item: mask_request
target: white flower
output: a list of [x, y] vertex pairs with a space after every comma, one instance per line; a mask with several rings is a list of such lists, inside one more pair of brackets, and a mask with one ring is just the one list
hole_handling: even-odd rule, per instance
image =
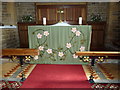
[[42, 34], [38, 33], [37, 36], [37, 38], [42, 38]]
[[78, 30], [76, 28], [72, 28], [72, 30], [70, 30], [74, 33]]
[[52, 53], [52, 49], [45, 50], [48, 52], [48, 54]]
[[48, 31], [45, 31], [44, 34], [46, 36], [50, 35], [49, 34]]
[[79, 32], [81, 31], [77, 31], [75, 32], [76, 36], [80, 36], [81, 33]]
[[78, 58], [78, 55], [73, 54], [73, 58]]
[[68, 48], [72, 47], [71, 46], [71, 43], [67, 43], [66, 46]]
[[40, 51], [43, 51], [44, 47], [42, 46], [40, 46], [38, 47]]
[[37, 60], [38, 58], [38, 56], [34, 56], [34, 59]]
[[59, 52], [58, 56], [62, 57], [64, 55], [63, 52]]
[[85, 51], [85, 47], [83, 46], [81, 46], [80, 49], [80, 51]]

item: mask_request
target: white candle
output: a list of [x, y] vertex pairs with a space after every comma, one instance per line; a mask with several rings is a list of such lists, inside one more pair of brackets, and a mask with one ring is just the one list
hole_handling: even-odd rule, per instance
[[79, 23], [81, 26], [82, 22], [82, 17], [79, 17]]
[[46, 25], [46, 17], [43, 17], [43, 25]]

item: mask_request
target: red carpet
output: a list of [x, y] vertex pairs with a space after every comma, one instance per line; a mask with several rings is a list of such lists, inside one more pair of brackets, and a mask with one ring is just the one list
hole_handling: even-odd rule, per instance
[[38, 64], [29, 76], [24, 82], [22, 86], [20, 87], [23, 88], [91, 88], [91, 84], [88, 82], [83, 69], [82, 66], [83, 65], [54, 65]]

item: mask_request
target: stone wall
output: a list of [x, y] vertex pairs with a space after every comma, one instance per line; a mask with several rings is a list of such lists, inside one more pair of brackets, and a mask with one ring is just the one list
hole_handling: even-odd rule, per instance
[[112, 3], [114, 2], [110, 3], [109, 3], [108, 18], [108, 22], [107, 20], [108, 27], [106, 31], [106, 36], [105, 45], [108, 50], [114, 50], [118, 51], [119, 50], [120, 52], [120, 24], [119, 26], [120, 20], [120, 2]]
[[35, 3], [31, 2], [18, 2], [16, 3], [17, 15], [17, 21], [21, 20], [21, 18], [25, 15], [32, 15], [34, 18], [35, 20]]
[[[88, 5], [87, 8], [87, 21], [90, 21], [90, 16], [92, 13], [96, 14], [100, 14], [102, 16], [102, 20], [105, 21], [107, 20], [107, 15], [108, 7], [108, 3], [106, 2], [99, 2], [93, 3], [95, 2], [90, 2], [86, 4]], [[17, 17], [17, 22], [21, 20], [21, 18], [25, 15], [32, 15], [34, 18], [35, 20], [35, 3], [33, 2], [15, 2], [16, 13]], [[8, 21], [10, 16], [8, 12], [7, 11], [7, 3], [4, 2], [2, 6], [3, 6], [3, 23], [8, 24], [9, 22]]]
[[2, 23], [5, 25], [16, 25], [17, 23], [16, 16], [16, 12], [15, 3], [13, 2], [2, 2]]
[[[14, 48], [19, 47], [19, 42], [18, 29], [16, 28], [17, 29], [6, 28], [8, 29], [0, 28], [1, 36], [0, 34], [1, 41], [0, 42], [1, 42], [0, 46], [2, 47], [0, 48]], [[2, 8], [2, 11], [1, 9], [2, 15], [1, 13], [2, 17], [1, 23], [5, 25], [15, 25], [16, 22], [15, 17], [15, 12], [16, 12], [13, 6], [15, 4], [13, 3], [9, 3], [9, 4], [5, 2], [2, 2], [2, 6], [1, 4]]]
[[[2, 2], [0, 0], [0, 25], [2, 22]], [[0, 28], [0, 50], [2, 47], [2, 30]]]
[[90, 21], [90, 17], [92, 14], [92, 13], [96, 15], [99, 14], [101, 15], [102, 19], [102, 21], [106, 21], [107, 19], [108, 3], [109, 2], [95, 2], [97, 3], [93, 2], [89, 2], [87, 8], [87, 21]]
[[[96, 14], [100, 14], [102, 16], [102, 20], [105, 21], [106, 21], [107, 17], [107, 15], [106, 17], [108, 7], [108, 3], [103, 2], [105, 3], [97, 3], [99, 2], [95, 3], [89, 2], [88, 4], [87, 17], [87, 21], [90, 21], [90, 16], [92, 13]], [[17, 13], [17, 20], [19, 21], [20, 20], [22, 16], [27, 15], [32, 15], [34, 18], [35, 20], [35, 3], [33, 2], [27, 2], [29, 3], [25, 2], [27, 3], [23, 2], [18, 2], [20, 3], [16, 3]]]
[[10, 15], [7, 11], [7, 3], [6, 2], [2, 2], [2, 24], [6, 25], [10, 25], [10, 20], [9, 22]]
[[[102, 20], [105, 21], [106, 21], [107, 17], [108, 3], [104, 2], [98, 3], [99, 2], [93, 3], [94, 2], [89, 2], [87, 8], [87, 21], [90, 21], [90, 16], [93, 12], [95, 14], [100, 14], [102, 16]], [[17, 18], [17, 22], [21, 20], [22, 16], [27, 15], [32, 15], [34, 18], [35, 20], [35, 3], [33, 2], [17, 2], [15, 3]], [[9, 14], [5, 12], [7, 12], [7, 7], [6, 9], [7, 3], [3, 3], [3, 23], [7, 23], [8, 18], [7, 20], [8, 17], [9, 19]]]
[[2, 2], [0, 0], [0, 25], [2, 22]]
[[2, 29], [2, 48], [15, 48], [19, 47], [19, 43], [18, 45], [19, 42], [17, 29]]

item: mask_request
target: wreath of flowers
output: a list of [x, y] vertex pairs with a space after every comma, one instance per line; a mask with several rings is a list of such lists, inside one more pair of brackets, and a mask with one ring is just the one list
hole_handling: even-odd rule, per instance
[[[48, 37], [50, 33], [46, 30], [40, 29], [35, 30], [33, 33], [37, 39], [38, 46], [36, 46], [36, 49], [39, 49], [39, 53], [40, 51], [39, 56], [42, 57], [46, 51], [49, 56], [48, 58], [54, 61], [56, 61], [56, 59], [54, 58], [56, 55], [56, 53], [58, 57], [59, 55], [60, 60], [65, 60], [66, 56], [66, 52], [69, 51], [72, 55], [72, 57], [76, 59], [76, 58], [80, 58], [74, 53], [76, 52], [72, 52], [70, 49], [72, 48], [73, 44], [72, 45], [73, 38], [78, 37], [80, 37], [82, 34], [81, 44], [84, 44], [85, 40], [86, 41], [84, 36], [84, 32], [83, 34], [82, 31], [77, 30], [77, 28], [76, 27], [72, 28], [71, 29], [71, 33], [72, 31], [73, 35], [70, 39], [69, 42], [67, 42], [65, 46], [66, 46], [66, 48], [64, 51], [63, 48], [53, 49], [55, 48], [49, 48], [47, 43], [46, 42]], [[81, 46], [79, 49], [79, 51], [85, 51], [85, 46]], [[40, 42], [40, 38], [41, 39], [44, 38], [46, 39], [42, 42]], [[37, 55], [34, 59], [38, 59]], [[41, 31], [43, 32], [40, 32]]]

